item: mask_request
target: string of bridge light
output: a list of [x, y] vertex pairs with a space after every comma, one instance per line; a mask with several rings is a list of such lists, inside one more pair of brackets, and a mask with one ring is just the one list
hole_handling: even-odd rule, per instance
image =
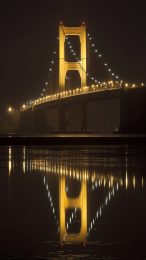
[[98, 84], [102, 83], [99, 81], [94, 77], [92, 77], [94, 76], [85, 71], [81, 64], [81, 62], [77, 56], [77, 55], [74, 49], [73, 50], [73, 46], [72, 46], [70, 41], [68, 41], [68, 37], [66, 37], [67, 43], [69, 45], [67, 45], [72, 55], [73, 55], [80, 66], [85, 74], [86, 74], [87, 78], [88, 78], [93, 81], [91, 82], [95, 84], [100, 83]]
[[97, 210], [95, 214], [95, 216], [90, 223], [88, 231], [88, 237], [91, 231], [92, 231], [94, 226], [96, 222], [99, 218], [100, 217], [102, 216], [103, 210], [106, 206], [107, 208], [107, 206], [110, 201], [113, 196], [114, 198], [115, 192], [116, 191], [118, 191], [119, 187], [118, 182], [115, 189], [114, 186], [111, 191], [110, 190], [107, 196], [106, 195], [104, 202], [102, 204]]
[[[54, 57], [50, 60], [49, 64], [48, 77], [49, 80], [49, 76], [50, 78], [53, 71], [53, 68], [55, 63], [55, 59], [57, 52], [55, 49], [51, 55], [52, 56]], [[41, 94], [41, 96], [44, 96], [45, 92], [46, 94], [46, 89], [48, 85], [48, 80], [46, 80], [43, 87]]]
[[[121, 177], [119, 180], [117, 179], [114, 180], [113, 178], [109, 176], [107, 179], [103, 177], [100, 178], [98, 174], [93, 174], [91, 168], [90, 174], [89, 176], [88, 170], [86, 167], [84, 168], [82, 173], [81, 174], [80, 170], [73, 167], [65, 165], [57, 168], [57, 166], [56, 165], [55, 169], [52, 167], [50, 167], [50, 165], [52, 166], [54, 164], [51, 164], [55, 162], [50, 161], [49, 166], [48, 166], [46, 165], [42, 167], [39, 162], [39, 170], [43, 171], [46, 173], [48, 173], [54, 175], [54, 174], [60, 176], [67, 176], [71, 178], [75, 179], [79, 181], [83, 180], [87, 181], [91, 181], [92, 183], [91, 189], [88, 191], [93, 191], [97, 189], [99, 187], [108, 187], [110, 188], [114, 186], [116, 181], [117, 184], [118, 182], [118, 185], [127, 187], [129, 186], [129, 184], [134, 187], [134, 188], [139, 187], [135, 178], [135, 176], [130, 180], [128, 175], [126, 175], [126, 177], [125, 181]], [[142, 176], [141, 181], [141, 186], [143, 189], [144, 183], [144, 179]], [[38, 169], [37, 166], [32, 165], [32, 169]]]
[[[96, 220], [100, 219], [98, 218], [101, 217], [103, 212], [103, 208], [107, 206], [110, 201], [112, 196], [114, 197], [115, 193], [115, 188], [113, 187], [111, 191], [110, 190], [107, 196], [106, 196], [104, 201], [101, 206], [97, 209], [95, 216], [92, 220], [88, 230], [88, 233], [89, 231], [88, 236], [89, 234], [90, 233], [93, 228], [93, 227], [95, 224]], [[66, 230], [68, 230], [69, 229], [69, 225], [71, 225], [73, 220], [76, 215], [77, 208], [76, 207], [74, 211], [69, 218], [68, 222], [66, 224]], [[118, 183], [117, 182], [116, 189], [118, 192], [119, 187]]]
[[69, 221], [67, 221], [66, 226], [66, 230], [70, 229], [69, 228], [69, 225], [71, 225], [73, 220], [76, 216], [77, 209], [76, 207], [69, 218]]
[[98, 187], [102, 187], [102, 186], [111, 188], [112, 186], [113, 188], [114, 184], [113, 182], [119, 183], [117, 184], [122, 186], [121, 182], [119, 181], [120, 182], [116, 181], [111, 181], [110, 178], [107, 182], [104, 178], [103, 185], [100, 179], [98, 180], [96, 180], [92, 185], [91, 189], [88, 190], [91, 191], [95, 191]]
[[90, 33], [87, 33], [87, 37], [89, 40], [89, 41], [91, 44], [92, 49], [93, 49], [96, 56], [98, 58], [102, 61], [103, 64], [106, 69], [106, 70], [111, 76], [113, 78], [117, 80], [119, 80], [119, 76], [114, 73], [112, 69], [108, 64], [105, 60], [104, 62], [103, 56], [100, 51], [96, 48], [96, 44], [94, 43], [93, 38]]
[[[77, 56], [75, 51], [72, 46], [70, 41], [68, 41], [68, 37], [66, 35], [65, 38], [67, 41], [68, 47], [71, 53], [81, 67], [84, 72], [89, 79], [93, 81], [91, 82], [95, 84], [100, 84], [101, 82], [96, 79], [90, 74], [85, 71], [81, 64], [81, 62]], [[89, 33], [87, 33], [87, 36], [90, 42], [91, 42], [92, 48], [93, 48], [95, 53], [96, 53], [98, 58], [102, 58], [103, 55], [102, 55], [96, 47], [95, 43], [92, 40], [91, 34]], [[49, 67], [49, 72], [48, 77], [50, 77], [53, 71], [53, 67], [55, 63], [55, 57], [57, 53], [58, 52], [54, 50], [52, 54], [53, 54], [54, 57], [50, 60]], [[102, 60], [104, 65], [107, 69], [107, 73], [108, 71], [111, 75], [113, 77], [117, 80], [119, 79], [119, 76], [114, 74], [112, 70], [108, 65], [108, 63], [103, 61], [103, 59], [100, 60]], [[48, 84], [48, 80], [46, 80], [43, 87], [41, 94], [42, 98], [45, 95], [47, 86]], [[63, 28], [62, 28], [64, 35], [65, 35]], [[32, 104], [32, 101], [30, 101], [28, 102]], [[59, 40], [59, 37], [56, 38]], [[67, 76], [66, 79], [69, 79]], [[140, 84], [143, 85], [145, 84]]]
[[92, 83], [97, 84], [97, 83], [100, 84], [101, 82], [99, 81], [94, 77], [90, 74], [86, 72], [81, 63], [81, 60], [78, 58], [76, 53], [74, 49], [73, 50], [73, 46], [72, 46], [70, 41], [68, 40], [68, 36], [66, 36], [64, 31], [62, 25], [61, 26], [65, 39], [67, 40], [67, 45], [71, 53], [76, 60], [77, 64], [78, 63], [82, 70], [91, 81], [92, 79]]
[[47, 183], [46, 184], [46, 179], [44, 175], [43, 181], [45, 188], [47, 192], [48, 199], [49, 199], [53, 214], [56, 221], [57, 226], [58, 230], [59, 233], [59, 222], [56, 215], [55, 207], [54, 206], [52, 197]]
[[[115, 188], [113, 187], [111, 191], [110, 190], [107, 196], [106, 196], [104, 201], [101, 206], [97, 209], [95, 216], [92, 220], [88, 230], [88, 233], [89, 231], [88, 236], [89, 234], [90, 233], [93, 228], [93, 226], [94, 226], [97, 219], [99, 219], [99, 217], [101, 217], [103, 212], [103, 208], [106, 207], [111, 199], [112, 195], [114, 198], [115, 192]], [[72, 222], [76, 214], [77, 209], [76, 207], [74, 211], [71, 215], [68, 222], [67, 222], [66, 227], [67, 231], [69, 228], [69, 224], [71, 225]], [[118, 184], [117, 182], [116, 189], [117, 191], [119, 188]]]

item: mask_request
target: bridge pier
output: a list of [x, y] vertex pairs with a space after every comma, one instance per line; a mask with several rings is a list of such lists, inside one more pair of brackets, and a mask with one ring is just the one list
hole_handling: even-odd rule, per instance
[[146, 133], [146, 123], [145, 119], [146, 111], [146, 104], [145, 106], [146, 98], [146, 88], [141, 88], [129, 89], [123, 90], [121, 91], [120, 104], [121, 104], [120, 111], [120, 129], [119, 129], [121, 133]]
[[33, 126], [32, 128], [34, 132], [41, 133], [46, 133], [48, 132], [47, 121], [47, 112], [46, 108], [44, 108], [40, 110], [33, 111]]
[[[70, 105], [66, 105], [66, 106], [62, 104], [59, 105], [59, 131], [66, 131], [73, 130], [77, 131], [81, 130], [82, 131], [86, 131], [87, 127], [87, 112], [86, 103], [84, 102], [77, 107], [75, 105], [71, 107]], [[76, 121], [78, 121], [76, 115], [80, 115], [79, 116], [80, 123]], [[73, 129], [70, 129], [71, 128]]]
[[45, 103], [21, 112], [23, 119], [23, 132], [33, 133], [51, 133], [60, 131], [71, 132], [75, 132], [86, 131], [89, 129], [97, 133], [109, 133], [113, 131], [119, 127], [120, 123], [120, 92], [119, 90], [111, 92], [91, 93], [85, 96], [84, 95], [60, 99]]
[[59, 108], [59, 120], [58, 118], [59, 122], [59, 131], [63, 131], [66, 130], [65, 127], [65, 108], [62, 103], [61, 105], [60, 103]]
[[19, 122], [19, 127], [18, 127], [20, 132], [27, 133], [31, 133], [35, 132], [34, 125], [34, 113], [32, 109], [32, 108], [29, 109], [20, 113]]
[[121, 133], [146, 133], [146, 127], [145, 119], [146, 109], [145, 103], [146, 93], [146, 88], [135, 89], [123, 90], [104, 91], [100, 93], [91, 93], [85, 96], [78, 96], [70, 97], [66, 99], [65, 98], [42, 104], [33, 108], [34, 109], [30, 108], [26, 110], [21, 112], [20, 117], [20, 130], [24, 133], [52, 133], [58, 131], [74, 132], [85, 131], [89, 129], [97, 133], [105, 134], [115, 132], [119, 129]]
[[86, 131], [87, 129], [87, 107], [85, 102], [81, 104], [81, 129], [82, 131]]

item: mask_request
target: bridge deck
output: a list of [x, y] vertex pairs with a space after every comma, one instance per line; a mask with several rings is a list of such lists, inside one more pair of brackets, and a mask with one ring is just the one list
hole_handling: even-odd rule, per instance
[[[51, 95], [47, 95], [43, 97], [37, 99], [33, 101], [32, 102], [30, 105], [24, 105], [21, 107], [21, 111], [24, 111], [32, 107], [33, 107], [49, 102], [62, 99], [66, 99], [70, 97], [80, 96], [89, 94], [90, 93], [95, 93], [108, 91], [119, 90], [123, 88], [123, 87], [120, 82], [116, 82], [110, 81], [107, 83], [104, 82], [99, 85], [92, 85], [91, 87], [87, 86], [86, 86], [82, 88], [78, 88], [70, 90], [68, 90], [56, 93]], [[130, 85], [132, 86], [128, 86], [128, 88], [136, 88], [143, 87], [143, 85], [138, 86], [136, 85]]]

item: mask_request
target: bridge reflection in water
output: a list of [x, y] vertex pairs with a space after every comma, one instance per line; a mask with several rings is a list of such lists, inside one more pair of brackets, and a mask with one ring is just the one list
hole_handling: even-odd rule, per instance
[[[13, 178], [16, 170], [20, 169], [27, 178], [28, 174], [34, 175], [38, 174], [42, 180], [52, 211], [53, 216], [57, 226], [57, 231], [61, 241], [82, 242], [87, 242], [96, 224], [119, 191], [131, 189], [144, 189], [144, 178], [142, 174], [138, 175], [133, 174], [132, 166], [134, 162], [128, 156], [128, 149], [127, 147], [108, 148], [108, 149], [97, 147], [96, 154], [94, 149], [85, 148], [81, 150], [62, 149], [58, 150], [54, 149], [50, 150], [46, 148], [36, 148], [20, 147], [19, 152], [13, 147], [9, 147], [8, 150], [9, 158], [8, 162], [9, 178]], [[52, 188], [51, 186], [53, 182], [55, 183]], [[58, 193], [58, 200], [56, 198]], [[123, 150], [121, 154], [121, 149]]]

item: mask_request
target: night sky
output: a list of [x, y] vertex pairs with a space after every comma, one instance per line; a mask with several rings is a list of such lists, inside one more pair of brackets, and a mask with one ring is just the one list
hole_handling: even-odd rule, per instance
[[56, 39], [58, 35], [58, 25], [61, 20], [68, 26], [76, 26], [81, 25], [82, 21], [86, 22], [88, 32], [92, 34], [97, 47], [101, 50], [106, 60], [117, 74], [124, 80], [137, 81], [142, 81], [146, 82], [146, 15], [144, 1], [124, 1], [119, 0], [115, 1], [110, 0], [82, 1], [81, 0], [75, 1], [70, 0], [66, 1], [34, 0], [25, 1], [7, 0], [1, 2], [0, 11], [0, 33], [1, 37], [0, 44], [0, 87], [1, 91], [0, 100], [0, 110], [10, 105], [17, 105], [21, 104], [27, 100], [35, 98], [40, 94], [44, 83], [47, 79], [50, 54], [53, 50], [56, 44]]

